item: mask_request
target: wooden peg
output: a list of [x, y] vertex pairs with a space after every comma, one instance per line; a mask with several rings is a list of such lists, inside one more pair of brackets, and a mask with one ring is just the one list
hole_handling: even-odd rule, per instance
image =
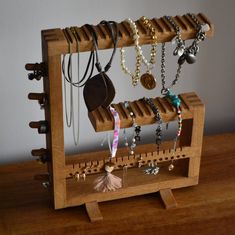
[[45, 64], [43, 63], [38, 64], [40, 63], [31, 64], [33, 63], [29, 63], [25, 65], [25, 69], [28, 71], [33, 71], [33, 73], [29, 73], [28, 75], [28, 79], [30, 80], [37, 79], [35, 80], [40, 80], [42, 77], [46, 75], [46, 73]]
[[32, 156], [41, 156], [49, 154], [48, 153], [47, 149], [43, 148], [39, 148], [41, 149], [33, 149], [31, 152]]
[[38, 133], [40, 134], [44, 134], [48, 133], [49, 128], [48, 127], [48, 122], [46, 121], [33, 121], [29, 123], [29, 125], [31, 128], [35, 128], [38, 129]]
[[36, 160], [40, 163], [44, 163], [43, 164], [49, 161], [49, 157], [48, 152], [46, 149], [42, 148], [40, 149], [35, 149], [31, 151], [32, 156], [35, 156], [40, 157]]
[[38, 100], [38, 102], [41, 108], [45, 108], [44, 107], [47, 101], [47, 97], [45, 93], [29, 93], [28, 95], [28, 99], [33, 100]]
[[49, 174], [47, 173], [45, 174], [38, 174], [34, 176], [34, 180], [43, 181], [49, 181]]
[[33, 100], [43, 101], [46, 97], [46, 94], [44, 93], [29, 93], [28, 95], [28, 99]]
[[45, 68], [45, 64], [41, 62], [42, 63], [28, 63], [25, 65], [25, 69], [28, 71], [36, 71], [34, 70], [40, 71], [38, 70], [43, 71]]

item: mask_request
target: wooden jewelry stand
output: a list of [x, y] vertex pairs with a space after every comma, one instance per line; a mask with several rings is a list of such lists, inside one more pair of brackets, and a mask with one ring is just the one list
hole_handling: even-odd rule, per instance
[[[46, 133], [46, 149], [36, 149], [32, 151], [32, 155], [39, 156], [42, 161], [48, 163], [48, 168], [50, 187], [55, 209], [63, 208], [85, 204], [89, 216], [92, 221], [101, 220], [102, 216], [99, 210], [98, 202], [111, 200], [145, 194], [159, 191], [166, 208], [176, 207], [176, 202], [172, 193], [171, 189], [179, 188], [198, 184], [202, 143], [205, 109], [203, 104], [195, 93], [180, 94], [183, 123], [182, 134], [175, 153], [171, 152], [172, 144], [163, 143], [160, 151], [156, 152], [156, 144], [138, 145], [133, 156], [128, 156], [126, 148], [118, 149], [117, 157], [112, 161], [116, 164], [114, 174], [123, 177], [123, 167], [128, 167], [127, 176], [124, 180], [122, 188], [116, 191], [106, 192], [95, 192], [93, 188], [93, 182], [99, 175], [104, 174], [104, 164], [110, 160], [108, 151], [93, 152], [66, 157], [64, 147], [64, 134], [61, 63], [61, 55], [69, 53], [68, 48], [69, 43], [73, 53], [78, 51], [76, 40], [71, 32], [70, 28], [42, 30], [42, 50], [43, 62], [39, 64], [27, 64], [26, 69], [35, 71], [30, 79], [43, 77], [44, 93], [29, 93], [29, 99], [35, 99], [44, 104], [45, 112], [45, 121], [31, 122], [30, 127], [38, 129], [39, 133]], [[88, 114], [95, 131], [103, 131], [112, 130], [114, 125], [111, 113], [101, 107]], [[150, 108], [141, 101], [132, 101], [131, 106], [136, 115], [136, 124], [145, 125], [154, 123], [154, 116]], [[175, 36], [175, 32], [171, 25], [162, 18], [152, 20], [157, 31], [158, 43], [168, 42]], [[181, 35], [183, 40], [195, 38], [196, 33], [196, 26], [188, 15], [174, 17], [181, 30]], [[154, 102], [159, 108], [163, 122], [169, 122], [175, 120], [177, 116], [174, 108], [165, 98], [155, 98]], [[80, 52], [92, 50], [92, 39], [86, 27], [75, 27], [79, 36]], [[118, 47], [132, 46], [131, 30], [127, 22], [120, 22], [118, 26], [120, 36]], [[102, 25], [95, 26], [98, 36], [99, 49], [112, 48], [112, 40], [106, 27]], [[121, 104], [114, 104], [115, 109], [119, 112], [121, 123], [121, 128], [132, 126], [132, 120]], [[158, 175], [145, 175], [140, 167], [145, 165], [154, 160], [162, 167]], [[141, 22], [137, 21], [140, 37], [140, 44], [150, 44], [151, 40]], [[206, 33], [207, 37], [213, 36], [214, 28], [208, 19], [202, 14], [197, 14], [200, 22], [209, 24], [211, 30]], [[86, 175], [86, 180], [75, 181], [72, 176], [77, 173]], [[174, 159], [175, 169], [169, 173], [165, 166]]]

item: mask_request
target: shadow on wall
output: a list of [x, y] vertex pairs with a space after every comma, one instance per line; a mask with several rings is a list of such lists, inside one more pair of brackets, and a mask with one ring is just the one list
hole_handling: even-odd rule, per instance
[[206, 106], [206, 114], [205, 133], [210, 134], [235, 131], [235, 122], [234, 124], [235, 116], [235, 102], [234, 95], [235, 81], [234, 77], [235, 71], [234, 61], [235, 49], [234, 45], [235, 29], [235, 19], [234, 12], [235, 2], [227, 0], [223, 1], [215, 1], [211, 0], [203, 2], [206, 14], [215, 25], [215, 33], [214, 38], [208, 40], [207, 45], [201, 45], [200, 55], [200, 60], [198, 60], [200, 68], [198, 76], [198, 92]]

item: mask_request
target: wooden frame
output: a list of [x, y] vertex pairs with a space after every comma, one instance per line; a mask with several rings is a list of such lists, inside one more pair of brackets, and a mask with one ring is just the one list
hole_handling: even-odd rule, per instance
[[[69, 27], [65, 29], [54, 29], [42, 31], [42, 52], [43, 64], [45, 67], [45, 75], [43, 79], [44, 87], [44, 92], [47, 98], [47, 102], [45, 106], [45, 119], [49, 125], [49, 130], [46, 134], [46, 150], [34, 150], [33, 155], [39, 155], [38, 152], [43, 151], [49, 156], [48, 169], [50, 180], [52, 197], [54, 201], [54, 208], [57, 209], [85, 204], [91, 221], [102, 219], [97, 202], [111, 200], [160, 191], [160, 194], [167, 208], [175, 207], [176, 203], [172, 194], [171, 189], [184, 187], [194, 185], [198, 183], [204, 122], [204, 105], [195, 93], [187, 93], [179, 95], [182, 101], [183, 128], [180, 140], [180, 145], [177, 149], [175, 155], [170, 151], [171, 147], [168, 142], [163, 144], [162, 150], [156, 152], [156, 146], [152, 144], [137, 146], [134, 156], [128, 156], [125, 148], [119, 149], [117, 156], [114, 160], [115, 164], [115, 174], [122, 177], [122, 169], [124, 165], [128, 165], [128, 179], [123, 188], [114, 192], [100, 193], [92, 191], [92, 183], [96, 176], [102, 173], [104, 164], [108, 161], [108, 155], [107, 151], [88, 153], [73, 156], [72, 158], [66, 158], [64, 149], [62, 84], [61, 67], [61, 55], [68, 53], [68, 45], [70, 44], [71, 52], [77, 52], [77, 43]], [[97, 110], [89, 113], [89, 117], [96, 131], [103, 131], [113, 129], [113, 122], [106, 110], [100, 108]], [[159, 42], [169, 42], [175, 35], [174, 29], [163, 18], [155, 19], [152, 20], [156, 29]], [[181, 29], [181, 34], [183, 39], [190, 39], [195, 37], [196, 32], [194, 23], [187, 15], [174, 17]], [[166, 99], [156, 97], [155, 102], [159, 104], [160, 110], [163, 120], [168, 122], [174, 120], [176, 116], [175, 110]], [[124, 47], [133, 45], [129, 25], [122, 21], [118, 26], [120, 37], [117, 47]], [[137, 105], [141, 111], [137, 114], [136, 120], [138, 124], [143, 125], [153, 123], [153, 114], [138, 101], [132, 102], [133, 108]], [[157, 177], [145, 175], [141, 172], [141, 168], [135, 167], [140, 163], [145, 166], [150, 160], [154, 160], [163, 166], [161, 173]], [[98, 34], [99, 49], [106, 49], [112, 47], [112, 43], [111, 38], [105, 26], [97, 25], [95, 27]], [[92, 44], [91, 37], [85, 26], [79, 28], [75, 27], [80, 39], [80, 52], [92, 50]], [[145, 30], [140, 21], [136, 21], [140, 32], [140, 44], [151, 44], [151, 38], [147, 35]], [[210, 31], [207, 32], [207, 37], [213, 37], [214, 27], [206, 17], [202, 14], [198, 14], [199, 21], [210, 25]], [[86, 181], [77, 183], [70, 176], [76, 173], [82, 173], [85, 169], [87, 176]], [[176, 169], [172, 172], [165, 171], [163, 165], [173, 160], [177, 160]], [[126, 127], [131, 126], [131, 119], [123, 114], [123, 109], [121, 112], [121, 126]], [[121, 109], [121, 104], [114, 105], [117, 110]], [[138, 176], [138, 182], [135, 181]]]

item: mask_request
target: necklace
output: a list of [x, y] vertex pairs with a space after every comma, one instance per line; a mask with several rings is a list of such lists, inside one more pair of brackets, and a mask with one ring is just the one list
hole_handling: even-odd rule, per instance
[[190, 64], [192, 64], [196, 62], [196, 56], [199, 51], [199, 44], [200, 42], [205, 40], [206, 36], [205, 32], [209, 31], [210, 28], [208, 24], [202, 24], [199, 22], [194, 14], [188, 13], [187, 15], [191, 18], [196, 25], [197, 32], [196, 36], [191, 45], [186, 48], [185, 47], [184, 53], [180, 56], [179, 61], [179, 63], [183, 64], [185, 61]]
[[[73, 87], [75, 83], [74, 84], [72, 73], [72, 59], [71, 46], [69, 42], [69, 53], [70, 51], [68, 63], [67, 76], [65, 73], [65, 55], [63, 56], [62, 67], [62, 71], [64, 79], [64, 101], [65, 109], [66, 123], [68, 127], [72, 127], [73, 137], [74, 143], [77, 147], [79, 140], [79, 117], [80, 111], [79, 102], [80, 104], [79, 97], [79, 88], [77, 91], [77, 128], [75, 128], [75, 121], [76, 123], [75, 117], [74, 98], [74, 92]], [[68, 115], [68, 110], [66, 84], [68, 81], [70, 89], [69, 92], [69, 97], [70, 97], [69, 101], [70, 111]], [[79, 82], [79, 43], [77, 39], [76, 38], [78, 50], [78, 84]]]
[[165, 73], [166, 71], [166, 67], [165, 62], [166, 64], [165, 56], [166, 58], [165, 47], [165, 43], [162, 43], [161, 60], [161, 80], [162, 86], [161, 93], [162, 95], [166, 95], [168, 91], [169, 90], [174, 86], [176, 85], [179, 79], [181, 72], [182, 65], [178, 63], [177, 71], [176, 72], [175, 77], [171, 83], [167, 88], [166, 83], [166, 77]]
[[185, 41], [182, 40], [180, 34], [180, 29], [178, 25], [175, 22], [172, 17], [168, 16], [164, 16], [165, 19], [171, 24], [174, 29], [176, 33], [176, 35], [172, 40], [172, 44], [176, 44], [177, 45], [173, 53], [173, 55], [179, 55], [178, 64], [182, 65], [185, 61], [189, 64], [192, 64], [196, 62], [196, 54], [198, 53], [199, 49], [199, 43], [205, 39], [206, 37], [205, 33], [210, 29], [209, 25], [207, 24], [201, 24], [198, 20], [194, 14], [189, 13], [187, 14], [196, 25], [197, 33], [195, 38], [192, 43], [192, 44], [187, 47], [185, 45]]
[[[173, 155], [175, 154], [177, 143], [177, 141], [181, 133], [182, 127], [182, 118], [180, 106], [181, 101], [180, 100], [177, 95], [173, 94], [172, 90], [171, 92], [170, 90], [177, 82], [179, 78], [181, 70], [181, 66], [182, 65], [178, 64], [178, 68], [176, 73], [175, 78], [170, 85], [171, 86], [166, 87], [165, 84], [166, 83], [165, 78], [166, 80], [165, 71], [165, 45], [163, 42], [162, 46], [162, 50], [161, 67], [161, 74], [162, 88], [161, 92], [163, 96], [167, 98], [176, 110], [178, 118], [178, 128], [175, 139], [174, 140], [173, 151]], [[173, 170], [174, 166], [172, 161], [168, 168], [169, 171]]]
[[[130, 71], [130, 69], [126, 66], [125, 61], [126, 61], [125, 54], [125, 49], [123, 48], [120, 49], [121, 65], [122, 70], [132, 78], [132, 85], [135, 86], [137, 85], [140, 79], [140, 74], [141, 62], [143, 62], [147, 68], [147, 72], [144, 74], [142, 79], [143, 81], [142, 85], [147, 89], [152, 89], [156, 86], [156, 82], [154, 78], [151, 73], [151, 71], [155, 62], [156, 50], [156, 40], [152, 46], [151, 53], [151, 57], [149, 63], [148, 61], [143, 54], [142, 48], [139, 44], [139, 33], [136, 25], [135, 22], [129, 18], [125, 21], [129, 24], [132, 31], [132, 37], [134, 42], [136, 54], [136, 67], [134, 73]], [[148, 20], [144, 17], [143, 20], [145, 19], [145, 23]], [[154, 41], [155, 39], [155, 32], [153, 32], [154, 34]]]
[[[180, 107], [181, 101], [178, 96], [173, 93], [170, 89], [178, 82], [180, 76], [182, 65], [178, 60], [178, 65], [175, 77], [171, 84], [167, 87], [166, 86], [166, 79], [165, 70], [166, 72], [165, 59], [166, 56], [165, 51], [165, 43], [162, 44], [161, 71], [161, 78], [162, 88], [161, 93], [165, 98], [169, 100], [169, 101], [176, 110], [176, 111], [178, 118], [178, 129], [176, 135], [174, 139], [173, 150], [173, 155], [175, 154], [177, 145], [178, 138], [179, 138], [181, 133], [182, 127], [182, 116]], [[183, 55], [185, 49], [185, 45], [183, 39], [182, 41], [181, 36], [180, 29], [170, 17], [165, 17], [169, 22], [173, 22], [172, 27], [174, 24], [174, 28], [176, 32], [176, 36], [174, 40], [177, 42], [177, 46], [173, 53], [175, 55]], [[168, 166], [168, 170], [170, 171], [174, 169], [173, 160], [172, 160], [170, 165]]]
[[126, 66], [125, 61], [126, 61], [125, 56], [125, 49], [123, 48], [120, 49], [121, 65], [122, 70], [131, 77], [132, 81], [132, 85], [135, 86], [137, 85], [140, 78], [141, 57], [141, 49], [139, 45], [139, 35], [137, 27], [135, 23], [129, 18], [125, 21], [128, 22], [131, 28], [132, 32], [132, 37], [134, 41], [136, 54], [136, 67], [134, 73], [130, 71], [130, 69]]
[[84, 100], [88, 110], [90, 112], [94, 110], [100, 106], [107, 107], [110, 105], [115, 96], [115, 89], [113, 84], [109, 77], [107, 76], [106, 72], [110, 69], [112, 61], [116, 51], [116, 47], [118, 39], [118, 36], [117, 23], [112, 21], [113, 22], [103, 21], [105, 22], [100, 22], [109, 25], [110, 32], [112, 37], [112, 39], [114, 46], [113, 51], [110, 58], [108, 62], [105, 66], [103, 71], [101, 64], [99, 60], [98, 51], [98, 38], [97, 33], [93, 25], [86, 25], [92, 37], [92, 39], [96, 61], [95, 65], [98, 71], [98, 74], [97, 74], [88, 80], [85, 85], [83, 91]]
[[145, 57], [143, 59], [144, 64], [146, 65], [147, 69], [146, 73], [145, 73], [140, 77], [140, 81], [143, 87], [149, 90], [154, 89], [156, 86], [156, 80], [152, 74], [151, 75], [151, 71], [154, 67], [154, 65], [156, 61], [157, 41], [156, 31], [152, 24], [151, 20], [147, 19], [145, 16], [143, 16], [139, 19], [143, 22], [144, 25], [147, 29], [153, 42], [151, 45], [150, 59], [149, 63]]

